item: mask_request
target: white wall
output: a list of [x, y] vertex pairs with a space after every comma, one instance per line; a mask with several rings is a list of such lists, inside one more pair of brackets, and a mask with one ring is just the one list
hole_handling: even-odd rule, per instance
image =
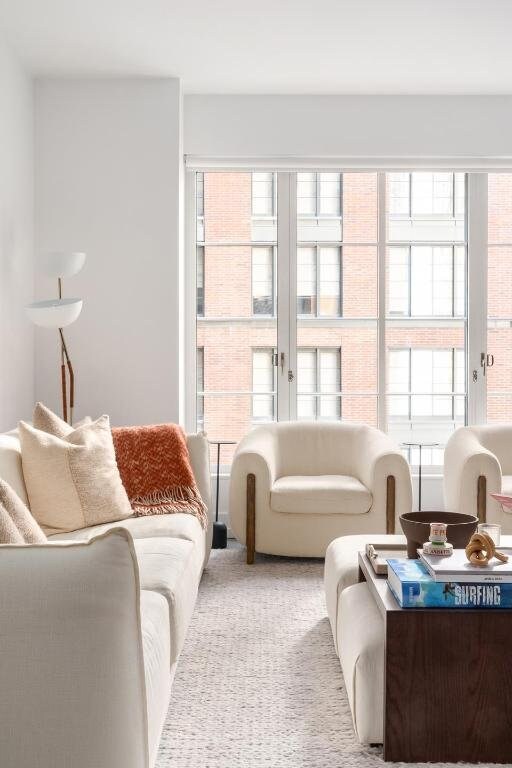
[[[38, 254], [46, 250], [86, 250], [88, 259], [82, 273], [64, 282], [64, 295], [84, 298], [82, 315], [66, 334], [76, 374], [76, 417], [109, 413], [113, 424], [132, 424], [179, 420], [180, 322], [180, 252], [182, 195], [181, 94], [178, 79], [59, 79], [39, 81], [36, 87], [36, 242]], [[58, 340], [54, 332], [38, 330], [36, 356], [36, 396], [55, 409], [60, 408]], [[56, 286], [37, 274], [37, 292], [40, 298], [55, 295]]]
[[33, 91], [31, 82], [7, 47], [0, 43], [0, 431], [14, 427], [19, 419], [31, 416], [34, 395], [33, 328], [24, 311], [24, 306], [33, 299]]
[[189, 95], [185, 97], [184, 147], [186, 154], [215, 157], [281, 156], [334, 157], [399, 157], [406, 158], [445, 157], [452, 159], [463, 157], [512, 157], [512, 96], [468, 97], [448, 96], [232, 96]]

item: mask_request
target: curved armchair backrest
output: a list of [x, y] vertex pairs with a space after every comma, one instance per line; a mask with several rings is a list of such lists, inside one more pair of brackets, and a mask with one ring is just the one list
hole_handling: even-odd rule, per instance
[[484, 447], [496, 456], [501, 465], [502, 473], [506, 475], [512, 474], [512, 424], [491, 424], [466, 428], [474, 433], [478, 440]]
[[339, 474], [356, 475], [356, 457], [359, 453], [363, 435], [372, 429], [362, 424], [353, 424], [321, 422], [281, 422], [274, 425], [277, 440], [279, 457], [279, 475], [312, 475]]

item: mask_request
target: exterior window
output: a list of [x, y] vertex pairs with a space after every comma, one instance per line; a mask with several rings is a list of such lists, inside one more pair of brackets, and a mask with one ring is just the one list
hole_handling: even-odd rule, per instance
[[196, 400], [197, 410], [197, 426], [198, 430], [204, 430], [204, 348], [197, 348], [196, 369], [196, 378], [197, 396]]
[[204, 197], [204, 173], [198, 172], [196, 175], [196, 238], [198, 242], [204, 241], [204, 218], [205, 214]]
[[275, 204], [274, 175], [272, 172], [268, 173], [252, 173], [252, 217], [271, 217], [275, 216]]
[[341, 217], [342, 204], [341, 200], [342, 192], [341, 173], [297, 173], [297, 216], [302, 217], [320, 218], [325, 217]]
[[272, 246], [252, 247], [252, 292], [253, 314], [271, 316], [274, 314], [274, 249]]
[[464, 349], [455, 348], [433, 349], [404, 348], [388, 350], [389, 386], [390, 393], [388, 411], [389, 420], [427, 421], [437, 420], [446, 421], [455, 421], [464, 418], [464, 404], [462, 396], [464, 392]]
[[205, 251], [204, 246], [197, 246], [196, 281], [196, 288], [197, 296], [196, 298], [197, 304], [196, 308], [198, 316], [204, 316], [204, 268], [205, 266], [204, 261]]
[[440, 246], [404, 246], [391, 246], [388, 253], [389, 275], [388, 311], [390, 315], [403, 316], [438, 316], [463, 317], [465, 313], [465, 246], [444, 245]]
[[337, 348], [302, 348], [297, 350], [297, 419], [302, 420], [341, 420], [341, 350]]
[[390, 215], [414, 218], [419, 217], [454, 217], [464, 214], [464, 203], [465, 193], [464, 174], [412, 172], [414, 173], [389, 173], [389, 211]]
[[273, 364], [273, 358], [276, 351], [272, 348], [252, 349], [252, 387], [253, 391], [252, 402], [252, 418], [253, 422], [267, 422], [275, 420], [276, 416], [276, 398], [275, 375], [275, 367]]
[[297, 312], [299, 316], [341, 317], [341, 248], [337, 246], [330, 246], [318, 245], [316, 246], [301, 246], [297, 252]]

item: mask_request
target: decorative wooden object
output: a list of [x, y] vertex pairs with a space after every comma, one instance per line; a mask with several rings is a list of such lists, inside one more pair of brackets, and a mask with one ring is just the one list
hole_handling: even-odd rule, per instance
[[247, 559], [247, 564], [253, 564], [255, 556], [255, 527], [256, 522], [255, 485], [256, 479], [254, 473], [247, 474], [246, 519], [246, 537]]
[[486, 476], [479, 475], [477, 483], [477, 515], [480, 523], [486, 523]]
[[386, 484], [386, 534], [395, 534], [395, 517], [396, 495], [396, 484], [394, 476], [388, 476]]
[[494, 557], [506, 564], [509, 560], [508, 556], [496, 550], [494, 542], [491, 537], [484, 533], [479, 532], [473, 534], [465, 549], [466, 556], [472, 565], [479, 566], [484, 566], [488, 565], [489, 561]]

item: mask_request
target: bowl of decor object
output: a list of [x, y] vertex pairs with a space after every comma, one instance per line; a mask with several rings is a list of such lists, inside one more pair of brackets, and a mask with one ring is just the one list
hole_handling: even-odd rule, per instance
[[400, 522], [407, 541], [407, 552], [408, 558], [413, 559], [418, 557], [417, 550], [422, 547], [425, 542], [429, 541], [430, 523], [445, 523], [447, 527], [447, 541], [452, 544], [454, 549], [460, 549], [465, 548], [473, 533], [477, 530], [478, 520], [476, 516], [467, 514], [436, 511], [408, 512], [400, 516]]

